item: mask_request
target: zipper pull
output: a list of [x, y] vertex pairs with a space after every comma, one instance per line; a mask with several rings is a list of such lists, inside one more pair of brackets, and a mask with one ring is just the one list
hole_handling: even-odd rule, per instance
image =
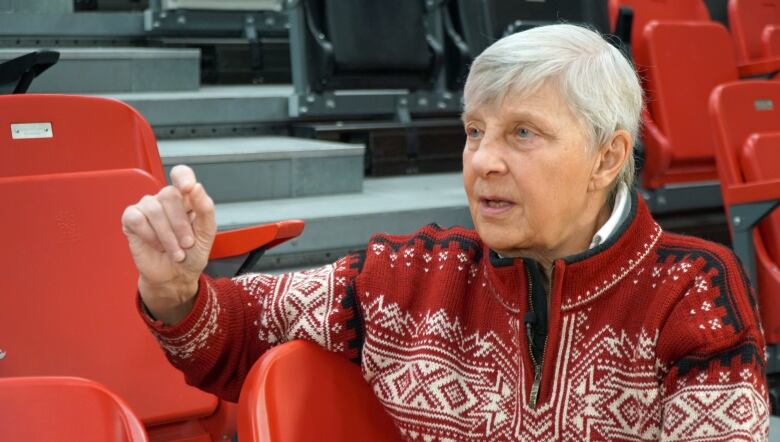
[[529, 405], [531, 409], [535, 409], [537, 401], [540, 388], [540, 384], [542, 372], [540, 363], [534, 366], [534, 378], [530, 394], [530, 398]]
[[534, 343], [533, 340], [533, 332], [535, 327], [536, 321], [536, 317], [535, 312], [531, 311], [525, 314], [524, 321], [526, 328], [528, 339], [529, 349], [533, 352]]

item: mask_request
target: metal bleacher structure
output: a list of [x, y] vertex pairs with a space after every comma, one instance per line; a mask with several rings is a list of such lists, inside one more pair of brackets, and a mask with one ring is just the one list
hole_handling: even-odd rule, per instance
[[[0, 75], [0, 94], [18, 92], [75, 94], [119, 99], [138, 111], [153, 129], [164, 171], [180, 163], [191, 165], [217, 204], [217, 220], [220, 231], [293, 219], [306, 220], [304, 234], [269, 250], [254, 269], [265, 271], [296, 269], [331, 262], [348, 251], [362, 248], [374, 232], [404, 233], [428, 223], [472, 225], [460, 176], [463, 133], [460, 123], [461, 88], [469, 64], [488, 44], [504, 35], [549, 22], [581, 23], [622, 38], [614, 40], [640, 68], [650, 98], [641, 148], [647, 162], [639, 188], [664, 228], [729, 243], [729, 227], [723, 207], [712, 142], [688, 131], [693, 126], [708, 137], [707, 88], [761, 72], [725, 56], [705, 80], [678, 76], [676, 55], [696, 64], [729, 51], [727, 33], [714, 19], [726, 26], [738, 18], [726, 0], [653, 0], [654, 14], [673, 14], [665, 18], [692, 20], [706, 43], [679, 45], [663, 36], [670, 32], [687, 32], [670, 26], [644, 26], [657, 16], [645, 15], [641, 0], [391, 0], [0, 0], [0, 63], [24, 56], [28, 72], [18, 84]], [[780, 350], [771, 349], [769, 369], [780, 372]], [[235, 261], [212, 266], [219, 275], [235, 268]], [[743, 242], [750, 232], [730, 226]], [[667, 94], [669, 90], [692, 92], [684, 97]], [[672, 4], [680, 8], [670, 12], [662, 9]], [[692, 125], [681, 118], [700, 118]]]

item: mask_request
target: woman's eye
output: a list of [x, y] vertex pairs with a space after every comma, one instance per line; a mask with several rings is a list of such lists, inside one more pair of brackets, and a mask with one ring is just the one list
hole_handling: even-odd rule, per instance
[[466, 133], [469, 138], [478, 138], [481, 134], [481, 132], [476, 128], [466, 128]]
[[531, 137], [535, 134], [528, 129], [524, 128], [521, 128], [517, 130], [517, 135], [521, 138], [526, 139]]

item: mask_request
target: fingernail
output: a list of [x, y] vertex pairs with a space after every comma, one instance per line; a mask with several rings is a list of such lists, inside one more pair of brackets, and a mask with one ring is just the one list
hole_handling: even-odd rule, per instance
[[185, 248], [189, 248], [193, 246], [194, 244], [194, 238], [191, 236], [185, 236], [182, 241], [182, 246]]
[[180, 250], [178, 250], [178, 251], [174, 253], [173, 257], [176, 262], [180, 262], [184, 260], [186, 256], [184, 251]]

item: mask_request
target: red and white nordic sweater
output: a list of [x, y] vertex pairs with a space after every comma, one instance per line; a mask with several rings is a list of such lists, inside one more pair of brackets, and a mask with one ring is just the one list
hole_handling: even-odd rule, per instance
[[172, 363], [184, 372], [188, 382], [229, 400], [237, 400], [243, 378], [256, 359], [268, 348], [291, 339], [308, 339], [361, 364], [364, 376], [407, 440], [516, 440], [520, 441], [647, 440], [687, 440], [706, 441], [767, 440], [768, 414], [764, 345], [754, 299], [735, 256], [728, 249], [699, 239], [662, 232], [641, 200], [634, 196], [630, 219], [602, 246], [554, 263], [548, 328], [536, 405], [529, 404], [535, 374], [523, 320], [529, 304], [527, 273], [522, 259], [501, 259], [488, 250], [473, 230], [427, 226], [408, 236], [375, 235], [365, 250], [318, 269], [276, 276], [253, 274], [231, 279], [202, 279], [193, 312], [179, 324], [169, 328], [144, 316]]

